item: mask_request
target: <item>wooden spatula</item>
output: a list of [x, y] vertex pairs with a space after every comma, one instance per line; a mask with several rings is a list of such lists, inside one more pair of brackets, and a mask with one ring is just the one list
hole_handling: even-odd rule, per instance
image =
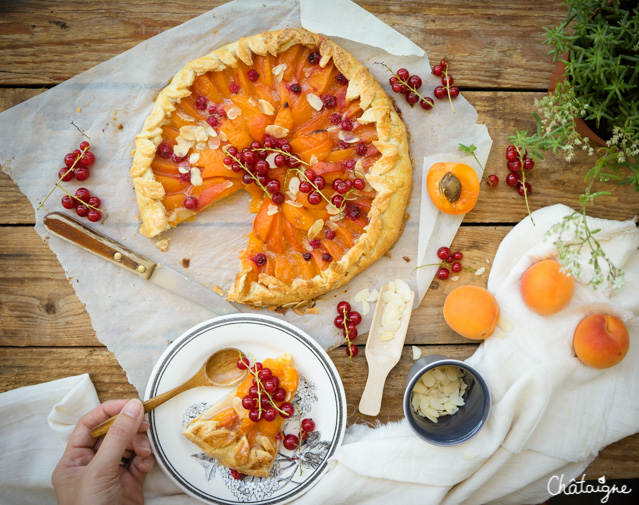
[[393, 338], [387, 341], [381, 341], [379, 332], [384, 304], [381, 297], [388, 289], [388, 285], [384, 285], [380, 292], [366, 346], [365, 352], [369, 368], [367, 382], [359, 406], [359, 410], [362, 414], [376, 416], [380, 412], [384, 386], [388, 374], [400, 359], [413, 306], [414, 298], [414, 292], [411, 291], [411, 298], [406, 304], [406, 308], [401, 316], [400, 325]]

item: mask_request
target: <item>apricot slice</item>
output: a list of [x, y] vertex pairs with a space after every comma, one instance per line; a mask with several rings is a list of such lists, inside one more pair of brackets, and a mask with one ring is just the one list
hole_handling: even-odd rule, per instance
[[623, 322], [613, 315], [594, 314], [582, 320], [577, 326], [574, 334], [573, 343], [576, 355], [585, 364], [596, 369], [604, 369], [614, 366], [623, 360], [629, 350], [629, 331]]
[[500, 314], [500, 307], [492, 294], [482, 287], [470, 285], [455, 288], [447, 297], [444, 303], [443, 311], [444, 319], [453, 330], [464, 337], [474, 340], [482, 340], [492, 335], [496, 327]]
[[550, 315], [558, 313], [566, 307], [571, 301], [575, 287], [574, 278], [567, 275], [561, 271], [562, 266], [556, 261], [548, 259], [536, 263], [527, 269], [522, 276], [520, 287], [521, 293], [525, 303], [532, 310], [542, 315]]
[[446, 213], [455, 215], [464, 214], [473, 209], [477, 201], [479, 193], [479, 180], [474, 170], [467, 164], [447, 162], [434, 164], [430, 169], [427, 176], [427, 189], [432, 201], [439, 210]]

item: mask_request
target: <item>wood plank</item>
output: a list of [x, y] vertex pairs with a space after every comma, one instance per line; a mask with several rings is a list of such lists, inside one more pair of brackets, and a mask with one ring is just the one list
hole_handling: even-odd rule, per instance
[[[544, 89], [552, 68], [546, 46], [542, 46], [543, 34], [542, 26], [551, 26], [560, 22], [565, 16], [565, 8], [554, 1], [523, 0], [519, 2], [470, 0], [451, 2], [428, 0], [405, 2], [401, 0], [367, 0], [356, 2], [428, 51], [434, 64], [445, 56], [455, 58], [451, 71], [462, 88], [483, 88]], [[14, 0], [0, 3], [0, 84], [15, 86], [39, 84], [56, 84], [111, 58], [153, 36], [201, 14], [225, 2], [215, 1], [188, 2], [184, 0], [153, 2], [149, 0], [134, 2], [115, 0], [107, 4], [77, 0], [44, 0], [37, 2], [22, 2]], [[216, 39], [212, 34], [211, 45], [216, 46]]]
[[[57, 346], [92, 346], [98, 344], [87, 313], [66, 279], [62, 267], [51, 250], [30, 227], [4, 227], [0, 236], [0, 313], [3, 323], [0, 329], [0, 346], [51, 346], [53, 341]], [[462, 227], [452, 245], [453, 249], [464, 251], [463, 265], [478, 269], [486, 266], [486, 272], [480, 277], [466, 271], [461, 272], [459, 282], [434, 280], [421, 306], [413, 313], [406, 340], [407, 344], [433, 344], [468, 343], [469, 341], [454, 333], [443, 320], [442, 309], [444, 300], [450, 291], [461, 284], [478, 284], [485, 287], [491, 265], [486, 259], [492, 260], [499, 244], [510, 228], [490, 226], [472, 227]], [[332, 327], [327, 331], [338, 331]]]
[[[513, 134], [515, 128], [522, 130], [535, 128], [531, 113], [534, 109], [534, 100], [544, 97], [544, 93], [502, 92], [469, 92], [464, 94], [478, 111], [478, 122], [486, 125], [493, 140], [493, 146], [486, 166], [487, 174], [496, 173], [500, 179], [498, 187], [491, 190], [483, 182], [477, 206], [466, 217], [464, 223], [515, 223], [526, 217], [527, 213], [523, 198], [505, 183], [507, 172], [505, 151], [508, 144], [507, 136]], [[573, 161], [568, 163], [559, 156], [550, 154], [526, 175], [534, 190], [530, 198], [531, 211], [559, 202], [578, 209], [578, 198], [584, 189], [583, 176], [595, 160], [580, 150]], [[597, 200], [597, 205], [589, 211], [592, 216], [610, 219], [631, 219], [639, 209], [637, 193], [627, 186], [599, 183], [598, 187], [612, 191], [613, 195]], [[34, 211], [28, 201], [7, 175], [0, 173], [0, 200], [3, 204], [0, 208], [0, 224], [34, 224]], [[29, 89], [0, 89], [0, 111], [27, 99], [42, 91]], [[61, 149], [60, 160], [71, 149]], [[415, 161], [416, 168], [420, 164]]]
[[[0, 392], [41, 383], [83, 373], [89, 373], [101, 401], [133, 397], [138, 393], [127, 381], [124, 372], [110, 352], [103, 348], [0, 348]], [[351, 367], [342, 349], [333, 350], [329, 354], [337, 368], [344, 384], [348, 406], [348, 424], [378, 421], [384, 422], [400, 420], [403, 416], [402, 400], [407, 373], [412, 363], [410, 348], [406, 348], [403, 357], [389, 376], [382, 403], [382, 411], [377, 418], [361, 415], [356, 409], [367, 377], [367, 367], [364, 359], [355, 359]], [[602, 450], [597, 458], [586, 470], [586, 475], [594, 479], [605, 474], [607, 479], [635, 478], [639, 473], [639, 434], [626, 438]], [[424, 352], [441, 354], [462, 360], [472, 354], [474, 345], [460, 346], [422, 346]], [[30, 363], [38, 363], [38, 369], [34, 368]]]

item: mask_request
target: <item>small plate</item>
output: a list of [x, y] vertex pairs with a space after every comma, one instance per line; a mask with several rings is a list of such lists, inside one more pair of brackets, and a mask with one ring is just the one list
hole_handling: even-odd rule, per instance
[[[300, 383], [293, 402], [298, 405], [302, 418], [311, 417], [317, 425], [301, 448], [301, 476], [298, 451], [288, 451], [281, 446], [270, 476], [266, 478], [247, 476], [240, 480], [232, 479], [229, 469], [207, 456], [180, 433], [186, 424], [235, 388], [198, 387], [182, 393], [149, 413], [149, 437], [157, 462], [167, 475], [188, 494], [206, 503], [225, 504], [249, 503], [254, 504], [282, 504], [297, 498], [315, 485], [326, 470], [328, 460], [342, 443], [346, 424], [346, 403], [344, 390], [338, 373], [325, 351], [309, 336], [290, 324], [269, 316], [245, 314], [234, 314], [209, 320], [187, 331], [169, 346], [154, 367], [145, 392], [145, 399], [149, 399], [186, 381], [200, 368], [206, 358], [216, 350], [225, 347], [237, 347], [254, 360], [261, 361], [266, 358], [275, 358], [289, 352], [300, 375]], [[282, 432], [298, 434], [300, 429], [296, 415], [285, 422]]]

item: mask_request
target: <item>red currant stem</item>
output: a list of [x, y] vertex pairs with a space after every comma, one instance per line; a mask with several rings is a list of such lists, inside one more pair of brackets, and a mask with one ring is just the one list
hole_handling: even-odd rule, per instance
[[444, 267], [449, 264], [447, 263], [443, 262], [438, 263], [428, 264], [418, 266], [413, 269], [415, 270], [429, 266], [435, 266]]
[[262, 184], [256, 176], [237, 158], [228, 152], [225, 153], [233, 159], [233, 160], [237, 162], [244, 171], [245, 173], [249, 174], [249, 175], [260, 188], [264, 191], [265, 195], [269, 194], [266, 188]]
[[302, 467], [302, 460], [301, 447], [303, 438], [302, 437], [303, 430], [301, 424], [301, 415], [300, 410], [297, 404], [294, 404], [298, 419], [299, 432], [298, 445], [298, 455], [300, 475], [301, 477], [303, 472]]
[[[63, 180], [63, 178], [67, 176], [75, 167], [78, 162], [84, 154], [91, 146], [91, 143], [86, 148], [81, 151], [80, 155], [77, 156], [71, 167], [65, 172], [63, 176], [59, 177], [58, 181], [54, 185], [39, 205], [36, 210], [39, 210], [44, 204], [51, 194], [52, 194], [56, 187], [63, 188], [60, 184]], [[85, 136], [84, 133], [80, 132]]]
[[453, 113], [455, 113], [455, 112], [450, 94], [450, 83], [448, 79], [447, 80], [448, 74], [448, 64], [444, 69], [444, 74], [446, 78], [446, 86], [447, 94], [451, 108]]
[[78, 197], [77, 196], [72, 194], [66, 190], [63, 186], [59, 185], [57, 186], [65, 193], [72, 198], [76, 200], [80, 203], [91, 209], [96, 210], [102, 212], [106, 214], [106, 211], [104, 210], [91, 205], [89, 203], [82, 200]]
[[522, 150], [517, 146], [515, 146], [518, 153], [519, 158], [522, 168], [521, 172], [522, 176], [521, 184], [522, 184], [527, 211], [533, 225], [534, 227], [535, 225], [534, 221], [532, 217], [527, 196], [528, 192], [526, 189], [525, 182], [526, 184], [525, 170], [523, 167], [523, 158], [524, 158]]
[[[256, 384], [258, 391], [258, 411], [260, 414], [260, 418], [262, 412], [261, 397], [263, 386], [262, 382], [258, 375], [259, 371], [253, 371], [249, 365], [248, 371], [256, 380]], [[278, 407], [269, 395], [269, 404], [274, 408], [281, 414], [287, 415], [286, 413]], [[243, 355], [240, 353], [241, 357]]]
[[[399, 80], [397, 81], [404, 85], [411, 91], [417, 95], [421, 100], [425, 100], [425, 98], [413, 87], [406, 81], [405, 81], [399, 77], [396, 73], [392, 71], [392, 69], [382, 62], [376, 62], [376, 64], [379, 64], [383, 66]], [[415, 104], [411, 104], [411, 108], [413, 105]]]
[[477, 272], [476, 271], [476, 270], [470, 267], [464, 266], [462, 266], [463, 269], [473, 273]]
[[296, 157], [292, 154], [277, 148], [260, 148], [256, 149], [252, 149], [252, 151], [254, 151], [261, 152], [259, 151], [275, 152], [286, 156], [290, 158], [293, 158], [300, 162], [300, 163], [305, 165], [310, 166], [310, 164]]
[[343, 321], [342, 323], [344, 328], [345, 336], [347, 343], [347, 353], [349, 360], [349, 366], [352, 366], [352, 356], [349, 354], [348, 349], [352, 344], [352, 343], [349, 337], [349, 331], [347, 325], [347, 313], [346, 308], [343, 308]]

